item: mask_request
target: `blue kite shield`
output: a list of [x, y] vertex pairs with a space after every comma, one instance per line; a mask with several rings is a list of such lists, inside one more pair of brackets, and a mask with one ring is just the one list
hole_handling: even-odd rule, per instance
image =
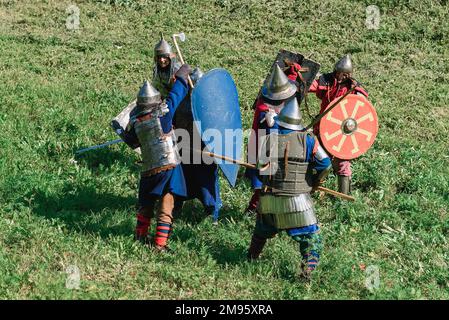
[[[242, 124], [239, 103], [237, 88], [230, 74], [224, 69], [217, 68], [211, 70], [202, 76], [196, 84], [191, 94], [192, 111], [195, 127], [201, 137], [207, 151], [234, 159], [240, 160], [242, 155], [242, 145], [243, 141]], [[215, 158], [214, 161], [218, 164], [226, 178], [233, 188], [236, 182], [239, 166], [235, 164]]]

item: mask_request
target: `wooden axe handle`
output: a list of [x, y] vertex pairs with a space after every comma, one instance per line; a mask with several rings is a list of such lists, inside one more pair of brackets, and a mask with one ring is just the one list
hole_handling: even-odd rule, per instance
[[[180, 49], [176, 40], [176, 36], [174, 34], [172, 37], [174, 43], [179, 56], [180, 60], [182, 64], [185, 64], [185, 62], [182, 56]], [[192, 81], [189, 75], [187, 75], [188, 82], [192, 89], [194, 88], [193, 82]]]
[[[246, 167], [246, 168], [257, 169], [256, 165], [251, 164], [224, 156], [215, 154], [207, 151], [194, 150], [194, 151], [202, 153], [208, 156], [217, 158], [233, 163]], [[317, 190], [319, 190], [350, 201], [354, 201], [356, 199], [353, 197], [336, 191], [320, 186], [318, 186]], [[263, 170], [267, 169], [270, 164], [267, 164], [267, 165], [260, 169]]]
[[321, 186], [318, 186], [317, 190], [323, 191], [324, 192], [341, 198], [347, 200], [351, 201], [355, 201], [355, 198], [351, 196], [335, 191]]

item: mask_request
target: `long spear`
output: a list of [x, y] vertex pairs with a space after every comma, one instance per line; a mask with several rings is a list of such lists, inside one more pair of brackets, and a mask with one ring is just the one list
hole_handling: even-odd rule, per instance
[[[261, 168], [258, 168], [254, 165], [240, 160], [234, 159], [221, 155], [220, 155], [206, 151], [194, 150], [194, 151], [202, 153], [210, 157], [211, 157], [223, 160], [243, 166], [247, 168], [254, 169], [258, 169], [262, 171], [267, 169], [270, 165], [270, 163]], [[324, 192], [346, 200], [353, 201], [355, 200], [355, 198], [351, 196], [320, 186], [319, 185], [316, 189]]]
[[101, 148], [114, 144], [120, 143], [124, 141], [121, 139], [115, 139], [117, 140], [108, 141], [108, 142], [93, 146], [82, 149], [76, 151], [75, 154], [78, 155], [87, 151]]

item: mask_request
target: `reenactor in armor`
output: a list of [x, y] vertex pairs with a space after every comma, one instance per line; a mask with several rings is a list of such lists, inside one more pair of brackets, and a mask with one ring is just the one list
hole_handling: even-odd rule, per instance
[[[269, 77], [261, 90], [261, 96], [256, 103], [252, 127], [252, 131], [249, 142], [248, 158], [248, 162], [253, 163], [257, 163], [257, 152], [259, 144], [259, 129], [264, 129], [273, 127], [275, 123], [274, 118], [280, 111], [283, 107], [286, 101], [294, 97], [297, 91], [297, 87], [293, 79], [297, 77], [296, 71], [300, 66], [296, 64], [287, 70], [289, 76], [287, 76], [277, 64], [275, 64]], [[246, 210], [248, 212], [253, 212], [256, 210], [260, 195], [260, 190], [262, 186], [262, 182], [258, 174], [257, 170], [251, 169], [247, 169], [245, 175], [251, 182], [251, 186], [254, 191], [253, 195]]]
[[[200, 200], [205, 210], [206, 215], [212, 215], [215, 221], [217, 221], [222, 203], [220, 196], [220, 191], [218, 170], [218, 166], [214, 163], [208, 164], [204, 163], [201, 156], [201, 163], [194, 163], [193, 151], [183, 148], [180, 150], [183, 161], [182, 167], [186, 182], [187, 192], [187, 198], [178, 198], [175, 205], [175, 213], [177, 214], [181, 212], [184, 201], [195, 198]], [[201, 141], [201, 150], [205, 146], [198, 134], [194, 129], [193, 116], [191, 108], [191, 98], [189, 94], [176, 111], [174, 119], [174, 125], [176, 129], [185, 129], [189, 134], [190, 140], [189, 144], [191, 148], [195, 145], [193, 141], [195, 134], [198, 141]], [[197, 67], [193, 71], [190, 77], [194, 85], [204, 74], [201, 69]], [[185, 152], [189, 153], [187, 158], [183, 153]], [[188, 158], [188, 162], [183, 160]]]
[[[220, 195], [218, 173], [218, 167], [215, 163], [209, 164], [202, 163], [198, 164], [193, 164], [191, 160], [190, 163], [182, 164], [182, 181], [183, 189], [181, 193], [185, 193], [182, 198], [178, 195], [175, 199], [175, 211], [181, 211], [184, 200], [196, 198], [200, 200], [204, 206], [207, 214], [212, 214], [215, 221], [218, 219], [219, 211], [222, 205]], [[176, 72], [180, 68], [180, 64], [176, 61], [176, 57], [167, 41], [161, 36], [161, 40], [154, 46], [154, 59], [155, 63], [152, 83], [161, 100], [168, 98], [170, 91], [176, 82]], [[193, 118], [190, 105], [190, 95], [185, 95], [177, 104], [176, 112], [170, 118], [176, 129], [186, 129], [193, 138]], [[126, 142], [133, 138], [129, 131], [124, 130], [129, 119], [136, 119], [136, 111], [139, 107], [133, 102], [118, 115], [111, 123], [113, 130]], [[136, 238], [147, 241], [148, 225], [150, 220], [145, 217], [147, 211], [154, 211], [151, 209], [143, 208], [148, 201], [142, 199], [141, 208], [143, 213], [138, 215], [138, 221], [143, 222], [138, 224], [136, 234]], [[189, 75], [194, 83], [201, 78], [203, 73], [198, 67]], [[138, 152], [140, 153], [138, 146], [128, 142]], [[147, 184], [142, 181], [149, 179], [142, 179], [141, 183], [141, 190]], [[179, 175], [178, 168], [176, 168], [174, 178]]]
[[[318, 80], [315, 80], [310, 87], [309, 92], [315, 92], [317, 97], [321, 100], [320, 114], [324, 112], [330, 103], [335, 99], [344, 95], [350, 90], [352, 86], [355, 86], [354, 93], [368, 97], [368, 93], [357, 81], [352, 78], [353, 66], [351, 59], [349, 55], [344, 55], [335, 65], [333, 72], [321, 75]], [[338, 191], [342, 193], [349, 194], [351, 190], [351, 178], [352, 174], [350, 161], [339, 159], [334, 157], [332, 161], [334, 171], [338, 177]], [[314, 134], [319, 136], [319, 121], [314, 127]]]
[[[201, 201], [207, 214], [213, 215], [215, 222], [218, 218], [222, 203], [220, 197], [218, 167], [215, 163], [209, 165], [202, 163], [196, 164], [192, 163], [192, 157], [190, 157], [190, 163], [182, 163], [187, 189], [187, 198], [177, 198], [175, 205], [175, 214], [179, 214], [182, 210], [184, 200], [197, 198]], [[163, 98], [168, 94], [175, 81], [174, 75], [179, 68], [181, 64], [177, 61], [176, 56], [168, 42], [161, 35], [161, 39], [156, 45], [154, 49], [154, 55], [155, 63], [153, 75], [153, 84], [161, 94]], [[190, 135], [191, 142], [193, 138], [193, 117], [191, 112], [190, 99], [190, 93], [182, 102], [175, 114], [173, 123], [176, 129], [185, 129]], [[191, 78], [194, 84], [204, 74], [199, 68], [195, 68], [192, 73]], [[181, 153], [183, 160], [185, 158]], [[192, 142], [189, 146], [193, 146]], [[188, 153], [188, 150], [183, 151]]]
[[137, 95], [137, 105], [130, 116], [130, 120], [123, 135], [123, 140], [133, 149], [140, 147], [142, 156], [142, 164], [139, 191], [139, 209], [137, 215], [137, 223], [135, 233], [135, 239], [149, 244], [148, 232], [154, 212], [157, 201], [160, 200], [157, 217], [156, 233], [154, 239], [155, 248], [161, 251], [165, 251], [168, 239], [172, 230], [173, 210], [176, 197], [183, 197], [187, 196], [184, 177], [180, 162], [180, 157], [172, 124], [172, 119], [177, 108], [188, 92], [187, 76], [191, 73], [190, 65], [183, 65], [175, 74], [176, 80], [166, 99], [162, 101], [161, 94], [146, 80]]
[[270, 163], [269, 169], [261, 172], [262, 185], [257, 212], [256, 224], [248, 252], [248, 260], [258, 259], [267, 241], [284, 229], [299, 244], [299, 248], [302, 258], [301, 264], [302, 276], [309, 278], [311, 273], [316, 267], [319, 261], [322, 244], [319, 232], [320, 230], [313, 206], [313, 202], [310, 192], [315, 190], [327, 175], [331, 167], [330, 159], [313, 134], [304, 131], [301, 113], [296, 99], [290, 99], [275, 119], [275, 123], [271, 128], [267, 128], [267, 135], [264, 140], [259, 157], [258, 167]]
[[180, 64], [177, 60], [176, 56], [168, 42], [164, 39], [161, 33], [161, 38], [159, 42], [155, 45], [154, 50], [154, 61], [155, 63], [153, 71], [153, 80], [152, 84], [160, 93], [164, 99], [168, 94], [175, 81], [175, 76], [176, 71], [180, 68]]

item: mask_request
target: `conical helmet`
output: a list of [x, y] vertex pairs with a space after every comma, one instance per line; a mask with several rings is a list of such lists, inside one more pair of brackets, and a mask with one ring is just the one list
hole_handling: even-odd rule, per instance
[[154, 48], [154, 53], [155, 57], [160, 56], [170, 56], [172, 53], [172, 49], [168, 42], [166, 41], [161, 32], [161, 38]]
[[161, 101], [161, 96], [159, 92], [146, 80], [145, 80], [137, 95], [137, 105], [150, 105], [158, 103], [162, 102]]
[[348, 73], [352, 73], [353, 71], [353, 67], [350, 55], [348, 54], [347, 54], [341, 58], [335, 65], [335, 71], [340, 72]]
[[295, 130], [300, 130], [304, 128], [302, 121], [302, 116], [296, 97], [294, 97], [286, 103], [286, 104], [275, 119], [276, 123], [280, 126], [290, 129]]
[[277, 63], [275, 65], [269, 77], [264, 85], [262, 89], [262, 95], [266, 98], [277, 101], [287, 99], [291, 97], [295, 94], [297, 89], [295, 84], [287, 77]]

